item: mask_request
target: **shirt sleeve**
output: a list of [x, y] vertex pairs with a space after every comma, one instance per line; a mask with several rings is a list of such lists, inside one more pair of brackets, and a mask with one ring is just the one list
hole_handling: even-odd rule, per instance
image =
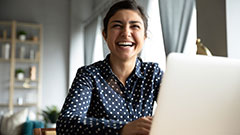
[[126, 122], [113, 120], [114, 119], [108, 119], [100, 118], [88, 117], [87, 113], [90, 106], [91, 99], [92, 95], [93, 86], [90, 78], [91, 76], [82, 68], [80, 69], [79, 69], [72, 85], [67, 96], [59, 117], [58, 117], [56, 130], [59, 135], [64, 134], [73, 134], [84, 135], [89, 134], [87, 135], [96, 134], [109, 134], [113, 135], [116, 134], [120, 134], [120, 131], [122, 127], [126, 124]]
[[159, 92], [161, 82], [163, 74], [163, 72], [158, 65], [159, 64], [156, 64], [154, 70], [155, 68], [154, 73], [154, 79], [153, 77], [154, 81], [153, 79], [154, 83], [155, 92], [154, 97], [154, 101], [157, 101], [157, 99]]

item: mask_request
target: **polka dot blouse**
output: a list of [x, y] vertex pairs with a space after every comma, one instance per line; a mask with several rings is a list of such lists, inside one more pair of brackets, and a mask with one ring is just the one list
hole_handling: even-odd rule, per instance
[[127, 78], [125, 87], [112, 71], [109, 62], [109, 54], [105, 60], [97, 62], [91, 65], [82, 67], [78, 70], [75, 78], [67, 96], [59, 117], [57, 123], [57, 134], [71, 134], [96, 135], [111, 135], [120, 134], [120, 129], [127, 123], [144, 116], [152, 116], [153, 105], [156, 100], [162, 75], [162, 72], [156, 63], [145, 63], [139, 58], [137, 58], [135, 68], [131, 75]]

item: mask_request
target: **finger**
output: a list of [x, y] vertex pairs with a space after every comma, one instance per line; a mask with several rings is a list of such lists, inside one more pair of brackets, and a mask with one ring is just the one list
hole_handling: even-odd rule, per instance
[[141, 124], [140, 122], [138, 126], [141, 128], [148, 129], [148, 131], [151, 127], [151, 123], [141, 122]]
[[144, 128], [149, 130], [151, 127], [152, 121], [147, 118], [141, 117], [143, 118], [141, 118], [135, 122], [137, 122], [137, 127]]
[[139, 135], [149, 135], [150, 131], [150, 129], [142, 128], [140, 128], [138, 129], [136, 134]]
[[151, 124], [152, 122], [152, 118], [148, 117], [141, 117], [139, 120], [143, 122]]
[[154, 118], [152, 116], [148, 116], [146, 117], [148, 120], [152, 120]]

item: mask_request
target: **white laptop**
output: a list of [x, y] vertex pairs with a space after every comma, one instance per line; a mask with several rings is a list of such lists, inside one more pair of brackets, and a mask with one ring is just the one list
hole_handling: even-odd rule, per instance
[[171, 53], [167, 59], [167, 67], [161, 84], [157, 102], [157, 107], [154, 114], [150, 135], [240, 135], [240, 60], [236, 60], [222, 57], [196, 55], [198, 56], [192, 56], [175, 53]]

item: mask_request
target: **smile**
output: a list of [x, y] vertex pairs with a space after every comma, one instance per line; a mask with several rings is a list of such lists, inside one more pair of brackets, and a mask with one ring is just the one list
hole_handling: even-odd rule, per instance
[[135, 44], [136, 43], [128, 42], [118, 42], [117, 45], [120, 46], [134, 46]]

